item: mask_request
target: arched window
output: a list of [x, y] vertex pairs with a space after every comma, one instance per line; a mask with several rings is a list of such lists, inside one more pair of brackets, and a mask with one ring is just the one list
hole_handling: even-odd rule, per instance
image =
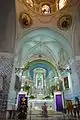
[[32, 8], [33, 6], [33, 1], [31, 0], [26, 0], [26, 3], [30, 5]]
[[59, 9], [61, 9], [66, 5], [67, 1], [68, 0], [59, 0]]
[[42, 13], [47, 14], [51, 13], [51, 9], [49, 5], [45, 4], [42, 6]]

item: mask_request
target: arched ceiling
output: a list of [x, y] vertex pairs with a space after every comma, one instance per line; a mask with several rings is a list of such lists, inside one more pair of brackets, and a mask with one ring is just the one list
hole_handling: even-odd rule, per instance
[[46, 73], [46, 78], [48, 76], [50, 71], [53, 71], [53, 75], [56, 76], [57, 75], [57, 71], [53, 65], [49, 62], [45, 60], [37, 59], [39, 60], [36, 60], [32, 61], [25, 65], [25, 69], [27, 66], [30, 74], [30, 79], [33, 79], [34, 71], [36, 68], [41, 68], [45, 69]]
[[72, 49], [68, 41], [65, 37], [53, 30], [48, 28], [39, 28], [37, 29], [33, 29], [35, 30], [28, 31], [17, 41], [16, 52], [17, 57], [16, 58], [16, 66], [17, 64], [18, 66], [17, 61], [18, 63], [20, 58], [20, 64], [18, 65], [24, 66], [25, 63], [31, 61], [29, 60], [36, 57], [34, 56], [38, 56], [38, 57], [40, 60], [42, 56], [45, 56], [46, 60], [48, 58], [51, 63], [55, 65], [54, 66], [58, 65], [58, 64], [62, 66], [62, 65], [64, 66], [73, 56]]

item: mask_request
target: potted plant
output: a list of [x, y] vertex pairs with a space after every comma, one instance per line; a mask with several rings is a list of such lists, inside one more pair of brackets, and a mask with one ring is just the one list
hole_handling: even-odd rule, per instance
[[24, 91], [29, 93], [30, 86], [26, 84], [24, 86]]

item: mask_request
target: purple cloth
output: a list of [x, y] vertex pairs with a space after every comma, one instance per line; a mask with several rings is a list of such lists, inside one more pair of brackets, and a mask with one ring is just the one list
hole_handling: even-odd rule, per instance
[[56, 111], [62, 111], [63, 107], [62, 100], [62, 95], [56, 95]]

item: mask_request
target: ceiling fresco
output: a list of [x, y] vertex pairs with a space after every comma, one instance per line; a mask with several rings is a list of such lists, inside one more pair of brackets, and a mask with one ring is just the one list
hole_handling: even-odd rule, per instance
[[33, 55], [35, 56], [36, 54], [39, 55], [41, 54], [47, 57], [52, 58], [50, 59], [56, 63], [58, 63], [60, 58], [59, 52], [63, 47], [63, 51], [64, 51], [62, 54], [65, 52], [66, 55], [66, 60], [64, 57], [64, 61], [68, 60], [67, 59], [71, 59], [73, 56], [71, 45], [70, 45], [68, 40], [66, 39], [68, 38], [66, 38], [59, 33], [51, 29], [45, 28], [38, 28], [40, 29], [36, 29], [26, 32], [26, 34], [20, 38], [17, 45], [16, 54], [18, 54], [21, 49], [22, 53], [22, 59], [21, 57], [22, 64], [31, 59], [29, 58], [33, 56]]

